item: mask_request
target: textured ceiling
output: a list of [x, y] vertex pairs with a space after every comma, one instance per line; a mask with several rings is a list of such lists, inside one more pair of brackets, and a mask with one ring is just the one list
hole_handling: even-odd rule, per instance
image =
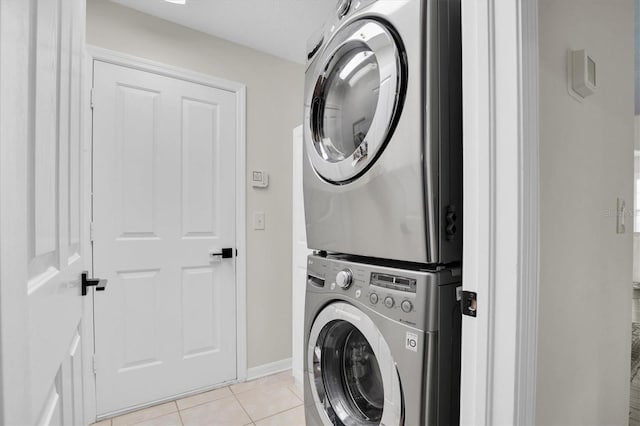
[[323, 23], [336, 5], [336, 0], [186, 0], [186, 5], [179, 5], [160, 0], [111, 0], [114, 2], [163, 19], [185, 26], [295, 62], [304, 63], [305, 55], [306, 41]]

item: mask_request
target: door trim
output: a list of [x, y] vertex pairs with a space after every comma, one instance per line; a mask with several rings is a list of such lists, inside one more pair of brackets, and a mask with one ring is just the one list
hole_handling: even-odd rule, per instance
[[478, 292], [477, 318], [463, 316], [461, 406], [461, 424], [507, 424], [520, 425], [535, 424], [537, 343], [538, 338], [539, 240], [539, 204], [538, 19], [538, 0], [506, 2], [495, 0], [462, 1], [463, 76], [464, 183], [464, 211], [473, 213], [464, 215], [463, 285], [465, 290]]
[[[247, 333], [246, 310], [246, 85], [150, 60], [90, 45], [87, 45], [87, 71], [86, 85], [88, 89], [85, 96], [87, 116], [85, 121], [87, 130], [85, 138], [87, 142], [85, 148], [86, 156], [89, 160], [89, 166], [84, 170], [86, 182], [91, 182], [92, 134], [92, 116], [89, 103], [90, 88], [93, 87], [93, 61], [100, 61], [215, 88], [233, 92], [236, 97], [237, 112], [236, 176], [236, 230], [235, 234], [237, 251], [236, 262], [236, 381], [241, 382], [247, 379]], [[92, 409], [92, 420], [96, 418], [96, 397], [95, 376], [91, 374], [92, 381], [88, 393], [94, 403]], [[84, 220], [88, 227], [91, 220], [91, 209], [86, 209]], [[91, 365], [93, 352], [86, 354], [85, 365]], [[93, 329], [82, 337], [93, 340]], [[93, 258], [89, 257], [90, 269], [93, 270]], [[84, 239], [90, 244], [88, 233]], [[93, 189], [89, 187], [89, 198]], [[90, 313], [93, 314], [93, 305]]]

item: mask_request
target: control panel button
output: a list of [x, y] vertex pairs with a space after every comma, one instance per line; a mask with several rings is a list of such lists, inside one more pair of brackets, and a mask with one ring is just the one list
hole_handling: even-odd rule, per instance
[[411, 312], [411, 311], [413, 307], [412, 303], [408, 300], [404, 300], [401, 304], [401, 308], [404, 312], [408, 313]]
[[353, 277], [353, 274], [351, 270], [347, 269], [342, 269], [336, 276], [336, 284], [343, 289], [347, 289], [351, 285]]
[[391, 308], [394, 306], [395, 302], [393, 298], [389, 296], [388, 296], [384, 299], [384, 303], [387, 308]]
[[377, 304], [379, 300], [379, 298], [377, 294], [375, 293], [371, 293], [369, 297], [370, 302], [373, 304]]
[[361, 290], [359, 289], [358, 288], [355, 292], [355, 296], [356, 298], [360, 298], [361, 294]]

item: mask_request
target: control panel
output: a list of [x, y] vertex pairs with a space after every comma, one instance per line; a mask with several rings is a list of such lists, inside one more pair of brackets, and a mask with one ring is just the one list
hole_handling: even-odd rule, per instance
[[358, 306], [365, 307], [389, 318], [420, 329], [426, 329], [437, 316], [437, 293], [440, 280], [439, 273], [399, 269], [353, 262], [336, 256], [336, 258], [311, 255], [308, 259], [307, 291], [329, 293], [337, 299], [344, 300]]

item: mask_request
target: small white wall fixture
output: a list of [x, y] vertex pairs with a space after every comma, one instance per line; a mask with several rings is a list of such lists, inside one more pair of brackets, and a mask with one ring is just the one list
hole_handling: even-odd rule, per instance
[[462, 0], [463, 73], [464, 188], [464, 222], [463, 286], [465, 290], [477, 292], [477, 318], [463, 317], [461, 399], [461, 425], [496, 424], [526, 425], [535, 423], [535, 394], [537, 331], [538, 271], [538, 74], [537, 1]]
[[569, 88], [569, 93], [580, 101], [596, 92], [597, 82], [596, 61], [590, 56], [586, 50], [582, 49], [578, 50], [568, 51]]

